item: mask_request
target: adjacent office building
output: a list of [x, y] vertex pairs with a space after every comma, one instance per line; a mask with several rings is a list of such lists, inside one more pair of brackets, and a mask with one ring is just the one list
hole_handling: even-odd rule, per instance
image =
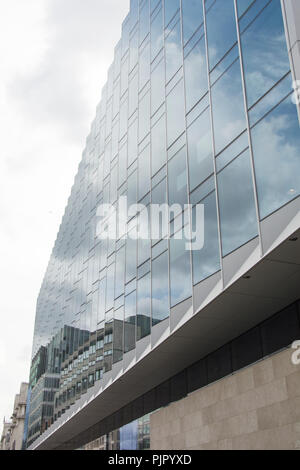
[[[300, 372], [290, 347], [300, 336], [300, 147], [298, 86], [300, 82], [300, 6], [297, 0], [131, 0], [129, 13], [122, 26], [122, 37], [115, 49], [115, 54], [63, 218], [38, 299], [33, 346], [33, 376], [36, 369], [36, 356], [44, 347], [49, 359], [44, 374], [55, 373], [60, 385], [53, 395], [53, 414], [46, 428], [40, 430], [29, 443], [29, 449], [124, 448], [182, 449], [221, 448], [296, 448], [300, 446], [299, 413]], [[156, 219], [152, 207], [164, 204], [174, 208]], [[33, 386], [32, 400], [46, 387], [44, 379]], [[103, 222], [101, 210], [111, 204], [110, 216]], [[108, 227], [117, 226], [114, 236], [104, 237]], [[123, 201], [126, 196], [129, 210], [125, 211]], [[198, 244], [190, 243], [192, 233]]]

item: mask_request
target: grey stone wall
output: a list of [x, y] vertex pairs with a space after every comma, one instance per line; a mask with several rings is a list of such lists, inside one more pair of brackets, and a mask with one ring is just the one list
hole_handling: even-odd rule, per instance
[[291, 360], [292, 350], [288, 349], [193, 393], [187, 397], [156, 412], [151, 417], [151, 450], [194, 450], [198, 449], [229, 450], [282, 449], [287, 450], [300, 449], [300, 366], [293, 365]]

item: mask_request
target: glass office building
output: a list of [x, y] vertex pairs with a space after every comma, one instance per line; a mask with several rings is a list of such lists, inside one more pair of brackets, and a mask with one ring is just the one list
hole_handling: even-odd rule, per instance
[[[275, 305], [261, 305], [256, 286], [253, 314], [247, 312], [246, 297], [251, 291], [252, 268], [266, 269], [268, 255], [287, 241], [294, 240], [295, 254], [298, 248], [296, 232], [299, 228], [300, 154], [299, 112], [292, 86], [298, 76], [299, 60], [293, 49], [290, 0], [131, 0], [129, 13], [122, 26], [122, 37], [115, 49], [115, 55], [87, 141], [38, 299], [32, 356], [60, 335], [59, 352], [60, 388], [55, 397], [52, 425], [36, 442], [36, 447], [54, 448], [69, 442], [77, 447], [130, 423], [165, 403], [164, 399], [138, 410], [138, 404], [126, 416], [128, 405], [148, 393], [149, 405], [152, 390], [225, 344], [264, 321], [298, 299], [296, 288]], [[119, 199], [126, 196], [129, 205], [142, 204], [136, 213], [120, 214], [125, 224], [125, 232], [111, 240], [97, 235], [99, 205], [110, 204], [120, 212]], [[204, 210], [204, 244], [200, 250], [187, 250], [185, 241], [176, 236], [184, 226], [186, 235], [195, 232], [196, 209], [200, 204]], [[178, 204], [183, 214], [188, 204], [193, 208], [186, 217], [170, 213], [166, 230], [157, 230], [150, 208], [152, 204]], [[275, 272], [291, 261], [278, 254], [282, 264], [268, 271], [271, 289], [277, 289]], [[229, 291], [236, 282], [243, 282], [236, 287], [242, 298], [228, 306]], [[141, 238], [133, 236], [146, 216], [148, 220], [146, 237]], [[84, 410], [94, 406], [98, 413], [96, 420], [85, 418]], [[68, 426], [76, 422], [77, 430], [68, 435]], [[84, 434], [94, 426], [93, 434]]]

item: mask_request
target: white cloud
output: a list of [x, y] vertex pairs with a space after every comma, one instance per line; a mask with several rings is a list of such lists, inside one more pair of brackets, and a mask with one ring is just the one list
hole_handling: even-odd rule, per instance
[[0, 281], [1, 289], [0, 304], [1, 320], [0, 347], [0, 370], [2, 386], [0, 392], [0, 420], [4, 416], [9, 417], [20, 382], [28, 379], [36, 300], [37, 296], [85, 142], [106, 77], [107, 70], [113, 58], [113, 51], [121, 33], [121, 23], [129, 9], [129, 0], [8, 0], [0, 0], [0, 133], [1, 137], [0, 158]]

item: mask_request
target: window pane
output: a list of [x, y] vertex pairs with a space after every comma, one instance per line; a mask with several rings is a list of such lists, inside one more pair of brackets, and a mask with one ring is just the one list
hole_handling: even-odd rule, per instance
[[201, 24], [203, 23], [203, 13], [202, 0], [182, 0], [182, 7], [183, 25], [183, 29], [184, 45], [187, 41]]
[[241, 37], [247, 94], [249, 108], [262, 96], [282, 77], [289, 71], [290, 67], [287, 50], [280, 0], [273, 0], [246, 30]]
[[152, 262], [152, 325], [155, 325], [169, 316], [169, 293], [168, 270], [168, 253], [166, 252], [158, 258]]
[[218, 175], [219, 200], [222, 243], [223, 255], [225, 256], [256, 236], [258, 231], [256, 216], [254, 194], [252, 180], [249, 150], [235, 160], [222, 171]]
[[153, 21], [152, 20], [151, 29], [151, 60], [153, 60], [161, 49], [162, 49], [163, 45], [163, 11], [161, 8]]
[[183, 209], [184, 204], [188, 204], [187, 187], [187, 181], [186, 158], [186, 148], [184, 148], [169, 162], [168, 169], [169, 167], [168, 182], [169, 205], [176, 204], [180, 204]]
[[171, 284], [170, 288], [171, 294], [171, 307], [183, 301], [191, 296], [192, 294], [191, 268], [190, 263], [190, 251], [186, 250], [185, 239], [179, 240], [171, 238], [170, 243], [170, 280]]
[[136, 324], [136, 291], [125, 297], [125, 311], [124, 334], [124, 351], [125, 353], [135, 348]]
[[142, 99], [139, 104], [139, 141], [140, 143], [149, 132], [150, 130], [150, 92], [147, 92], [145, 96]]
[[234, 2], [232, 1], [217, 0], [212, 7], [207, 13], [207, 28], [208, 44], [209, 56], [210, 70], [220, 61], [225, 54], [237, 41], [237, 34], [234, 7]]
[[151, 77], [151, 115], [153, 115], [158, 108], [162, 105], [165, 100], [165, 73], [164, 60], [161, 61], [152, 72]]
[[[193, 251], [193, 274], [194, 284], [196, 284], [220, 270], [219, 238], [218, 235], [217, 210], [216, 201], [216, 196], [215, 191], [207, 197], [200, 203], [204, 205], [204, 245], [201, 250]], [[196, 224], [196, 211], [194, 208], [193, 213], [193, 232], [195, 232], [197, 227]]]
[[166, 82], [168, 82], [173, 76], [178, 71], [182, 64], [182, 57], [181, 34], [181, 25], [179, 20], [177, 23], [169, 34], [165, 41], [166, 63]]
[[152, 145], [152, 175], [156, 174], [158, 171], [166, 162], [167, 155], [166, 154], [166, 130], [165, 115], [152, 127], [152, 137], [151, 141]]
[[137, 255], [137, 241], [127, 237], [126, 242], [126, 283], [130, 281], [134, 278], [136, 277]]
[[289, 97], [269, 114], [252, 129], [252, 140], [257, 184], [260, 210], [260, 217], [263, 218], [298, 196], [300, 192], [300, 154], [299, 156], [300, 143], [299, 122], [296, 107], [291, 101]]
[[164, 1], [165, 9], [165, 26], [167, 26], [170, 21], [175, 14], [178, 9], [179, 9], [180, 5], [180, 0], [166, 0]]
[[203, 37], [196, 45], [194, 48], [185, 59], [184, 63], [185, 65], [185, 78], [186, 94], [186, 98], [187, 112], [191, 109], [208, 90], [207, 69], [206, 59], [205, 40]]
[[148, 43], [148, 44], [143, 50], [140, 55], [139, 70], [139, 89], [141, 90], [146, 84], [149, 81], [150, 77], [150, 43]]
[[144, 5], [140, 10], [140, 44], [143, 41], [149, 32], [150, 24], [150, 15], [149, 4], [149, 0], [146, 0]]
[[149, 273], [138, 281], [137, 306], [137, 341], [150, 334], [151, 305], [151, 278]]
[[189, 167], [190, 187], [190, 191], [191, 191], [212, 174], [214, 170], [213, 162], [211, 129], [210, 118], [210, 110], [209, 108], [200, 116], [199, 116], [187, 130], [188, 150]]
[[139, 200], [146, 194], [150, 191], [150, 146], [147, 147], [147, 148], [143, 150], [139, 157], [139, 168], [138, 189], [138, 200]]
[[115, 298], [117, 298], [124, 293], [125, 270], [125, 247], [122, 247], [116, 254], [116, 270], [115, 291]]
[[241, 78], [240, 65], [239, 61], [236, 61], [230, 68], [215, 84], [212, 88], [213, 117], [215, 137], [216, 153], [218, 153], [240, 134], [241, 134], [246, 127], [246, 122], [244, 106], [244, 101]]
[[183, 80], [181, 80], [173, 89], [170, 93], [167, 98], [167, 131], [168, 139], [167, 137], [168, 147], [183, 133], [185, 127], [184, 102], [184, 93]]
[[129, 166], [136, 160], [138, 153], [138, 120], [136, 119], [133, 124], [129, 127], [128, 132], [128, 166]]

